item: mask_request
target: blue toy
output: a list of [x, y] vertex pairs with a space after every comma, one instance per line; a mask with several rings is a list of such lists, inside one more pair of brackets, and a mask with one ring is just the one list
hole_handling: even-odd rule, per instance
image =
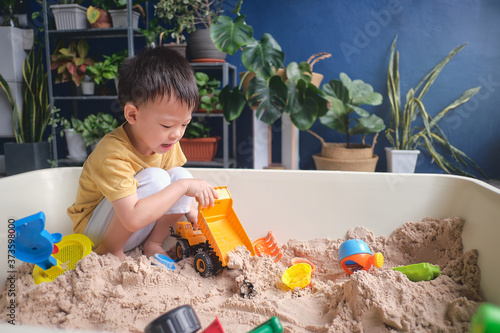
[[357, 239], [351, 239], [341, 244], [339, 251], [339, 263], [347, 274], [351, 274], [358, 270], [368, 270], [373, 266], [380, 268], [383, 266], [384, 260], [382, 253], [378, 252], [373, 254], [367, 244], [363, 240]]
[[60, 233], [50, 233], [45, 230], [45, 214], [41, 212], [20, 219], [15, 222], [15, 249], [14, 254], [16, 258], [26, 262], [35, 264], [33, 271], [33, 276], [35, 283], [48, 282], [52, 281], [58, 276], [66, 271], [74, 268], [77, 262], [92, 251], [92, 242], [85, 235], [79, 234], [68, 235], [63, 237]]
[[25, 217], [16, 221], [15, 226], [16, 235], [15, 242], [15, 256], [19, 259], [26, 262], [34, 264], [45, 270], [57, 265], [57, 260], [51, 255], [54, 251], [54, 244], [60, 242], [62, 238], [62, 234], [58, 233], [51, 234], [45, 230], [45, 215], [42, 211], [41, 212]]

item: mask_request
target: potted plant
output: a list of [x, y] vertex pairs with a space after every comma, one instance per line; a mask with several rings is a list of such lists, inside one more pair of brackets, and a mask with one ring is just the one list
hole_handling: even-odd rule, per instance
[[[341, 72], [339, 80], [332, 80], [322, 87], [323, 94], [329, 103], [328, 113], [318, 119], [325, 126], [346, 135], [346, 143], [327, 143], [317, 134], [309, 130], [309, 132], [318, 138], [322, 144], [322, 153], [313, 155], [317, 169], [361, 171], [374, 171], [379, 157], [372, 153], [379, 133], [385, 129], [384, 120], [360, 107], [364, 105], [380, 105], [383, 99], [382, 95], [374, 91], [371, 85], [360, 80], [351, 80], [347, 74]], [[351, 136], [362, 134], [362, 144], [351, 143]], [[371, 145], [366, 144], [365, 139], [366, 134], [375, 134]]]
[[91, 114], [86, 117], [82, 122], [77, 122], [74, 127], [76, 132], [80, 132], [87, 147], [89, 147], [93, 150], [102, 137], [106, 134], [112, 131], [118, 127], [118, 123], [116, 119], [110, 114], [99, 112], [96, 114]]
[[221, 83], [218, 79], [214, 78], [203, 72], [196, 72], [195, 76], [200, 98], [199, 104], [197, 110], [199, 112], [210, 114], [212, 112], [222, 112], [221, 107], [219, 100], [220, 88]]
[[57, 0], [58, 4], [49, 5], [54, 15], [57, 30], [65, 30], [86, 29], [88, 22], [86, 15], [87, 8], [80, 5], [84, 0]]
[[95, 6], [89, 6], [86, 13], [88, 21], [89, 21], [91, 28], [110, 28], [113, 26], [111, 17], [109, 12], [112, 5], [112, 0], [92, 0], [92, 4]]
[[146, 47], [156, 47], [158, 43], [158, 39], [160, 34], [166, 30], [158, 23], [158, 19], [159, 18], [155, 17], [149, 21], [149, 29], [144, 29], [138, 28], [139, 31], [144, 35], [146, 42]]
[[110, 56], [103, 55], [104, 60], [102, 61], [96, 62], [92, 65], [87, 66], [86, 69], [87, 73], [91, 76], [94, 82], [98, 85], [105, 85], [108, 81], [117, 78], [118, 69], [122, 62], [127, 56], [128, 53], [127, 50], [122, 50], [115, 53]]
[[[156, 4], [154, 5], [155, 11], [155, 16], [166, 23], [171, 28], [167, 30], [172, 41], [170, 44], [165, 44], [164, 46], [173, 48], [184, 56], [186, 55], [186, 46], [185, 42], [186, 38], [184, 33], [190, 33], [195, 30], [194, 15], [194, 6], [196, 6], [198, 0], [185, 0], [181, 1], [175, 0], [161, 0]], [[162, 39], [164, 34], [163, 31], [160, 35], [160, 45], [162, 45]]]
[[[60, 116], [60, 109], [54, 108], [51, 120], [49, 121], [49, 125], [53, 127], [53, 131], [48, 140], [50, 143], [54, 139], [55, 133], [59, 132], [60, 136], [65, 136], [68, 152], [68, 159], [72, 160], [78, 163], [84, 162], [87, 157], [87, 149], [82, 134], [82, 133], [77, 130], [82, 130], [82, 121], [72, 116], [69, 120]], [[62, 130], [58, 131], [58, 126], [62, 126]]]
[[223, 10], [222, 7], [225, 0], [198, 0], [193, 4], [194, 22], [196, 29], [190, 33], [187, 42], [186, 54], [188, 59], [193, 62], [223, 62], [225, 59], [227, 54], [218, 50], [212, 41], [210, 35], [210, 28], [216, 18], [222, 14]]
[[[285, 166], [293, 169], [298, 167], [298, 160], [293, 157], [297, 155], [298, 145], [298, 130], [306, 130], [310, 128], [317, 118], [324, 115], [327, 111], [327, 104], [320, 89], [311, 82], [313, 74], [311, 68], [311, 63], [304, 61], [300, 63], [292, 62], [285, 67], [285, 75], [280, 75], [279, 69], [283, 68], [285, 55], [277, 41], [269, 33], [264, 33], [259, 41], [253, 37], [253, 28], [245, 22], [245, 16], [239, 13], [242, 1], [239, 1], [232, 12], [238, 14], [234, 19], [223, 15], [218, 16], [210, 28], [211, 39], [219, 50], [232, 55], [241, 49], [241, 61], [247, 71], [241, 78], [239, 86], [232, 89], [228, 86], [224, 87], [219, 96], [225, 119], [229, 122], [238, 118], [247, 104], [254, 111], [253, 122], [254, 139], [258, 136], [260, 132], [268, 131], [268, 127], [284, 115], [282, 123], [288, 126], [282, 130], [283, 142], [289, 146], [282, 150], [282, 164], [285, 159]], [[254, 141], [254, 168], [265, 167], [271, 162], [269, 158], [269, 145], [270, 139], [268, 134], [268, 143], [262, 143]], [[243, 86], [249, 77], [250, 79], [246, 92]]]
[[86, 74], [86, 67], [94, 64], [94, 61], [88, 57], [88, 52], [89, 48], [88, 43], [83, 39], [81, 39], [77, 42], [71, 41], [67, 48], [61, 48], [61, 42], [51, 56], [51, 70], [57, 70], [57, 74], [55, 77], [55, 84], [59, 83], [73, 81], [77, 87], [78, 87], [85, 78]]
[[94, 95], [95, 91], [95, 78], [94, 74], [89, 71], [89, 66], [87, 66], [86, 71], [86, 75], [84, 79], [81, 83], [82, 94], [85, 95]]
[[[232, 89], [228, 86], [224, 87], [219, 97], [223, 108], [225, 120], [231, 121], [239, 117], [246, 104], [255, 110], [255, 117], [270, 126], [285, 113], [289, 115], [294, 125], [301, 130], [306, 130], [310, 128], [318, 116], [322, 116], [327, 112], [326, 102], [320, 90], [311, 83], [312, 73], [311, 66], [306, 62], [297, 63], [293, 62], [286, 66], [286, 84], [281, 75], [276, 75], [277, 70], [283, 66], [284, 60], [284, 53], [275, 39], [266, 32], [258, 42], [253, 36], [253, 28], [245, 23], [245, 16], [239, 13], [241, 2], [240, 0], [235, 9], [237, 16], [234, 20], [224, 15], [218, 16], [210, 28], [211, 39], [220, 51], [233, 55], [241, 48], [241, 60], [247, 71], [242, 78], [239, 86]], [[242, 84], [247, 76], [255, 76], [250, 80], [246, 94], [242, 90]]]
[[204, 121], [197, 122], [192, 120], [187, 127], [184, 136], [180, 141], [181, 147], [188, 161], [196, 161], [209, 162], [213, 160], [217, 151], [218, 142], [220, 137], [209, 137], [211, 127]]
[[[128, 27], [127, 4], [127, 0], [112, 0], [114, 5], [114, 9], [110, 9], [109, 12], [111, 16], [113, 24], [113, 27], [117, 28], [122, 27]], [[138, 28], [139, 17], [141, 16], [145, 17], [145, 12], [140, 4], [146, 0], [135, 0], [132, 4], [132, 25], [134, 29]]]
[[[388, 93], [390, 104], [390, 124], [385, 133], [392, 147], [386, 148], [389, 172], [414, 172], [416, 160], [414, 156], [413, 163], [408, 158], [404, 158], [404, 166], [395, 166], [396, 159], [395, 155], [415, 151], [413, 155], [418, 156], [419, 149], [424, 149], [431, 155], [433, 159], [445, 172], [474, 177], [471, 173], [465, 170], [469, 166], [486, 178], [486, 176], [479, 166], [475, 163], [464, 153], [450, 143], [443, 131], [439, 128], [438, 123], [447, 113], [465, 103], [479, 91], [480, 87], [468, 89], [458, 98], [433, 117], [428, 113], [423, 102], [424, 97], [446, 64], [459, 52], [466, 46], [466, 43], [455, 48], [432, 69], [424, 77], [415, 88], [409, 88], [404, 106], [401, 105], [399, 66], [399, 52], [395, 50], [397, 35], [392, 44], [387, 77]], [[415, 124], [418, 118], [422, 122]]]
[[44, 71], [43, 65], [42, 50], [40, 47], [36, 52], [33, 46], [23, 64], [23, 81], [24, 88], [23, 103], [20, 111], [11, 90], [6, 80], [0, 74], [0, 85], [5, 92], [12, 108], [13, 114], [13, 121], [16, 143], [5, 143], [4, 146], [7, 175], [15, 174], [36, 169], [47, 168], [51, 166], [48, 161], [50, 158], [50, 150], [49, 143], [43, 140], [43, 136], [51, 115], [50, 105], [48, 97], [48, 84], [47, 75]]

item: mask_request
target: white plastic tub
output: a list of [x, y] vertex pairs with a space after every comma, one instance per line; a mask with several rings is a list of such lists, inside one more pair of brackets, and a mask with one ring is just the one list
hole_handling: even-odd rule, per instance
[[[205, 179], [215, 186], [227, 186], [233, 197], [235, 209], [250, 238], [254, 240], [265, 235], [270, 229], [281, 244], [291, 238], [307, 240], [319, 237], [337, 238], [344, 237], [347, 230], [357, 226], [365, 226], [377, 235], [388, 235], [396, 228], [408, 221], [419, 221], [425, 217], [445, 218], [458, 216], [466, 220], [463, 237], [465, 250], [477, 249], [479, 253], [479, 264], [481, 271], [481, 292], [487, 301], [500, 305], [500, 289], [497, 282], [500, 272], [500, 252], [497, 246], [500, 238], [500, 190], [483, 182], [458, 176], [426, 174], [360, 173], [354, 172], [218, 169], [191, 169], [194, 177]], [[17, 219], [41, 211], [46, 214], [46, 229], [50, 232], [72, 233], [72, 226], [65, 210], [74, 200], [81, 168], [59, 168], [41, 170], [17, 175], [0, 179], [0, 221], [3, 226], [0, 232], [0, 280], [5, 281], [9, 269], [7, 265], [7, 225], [9, 219]]]

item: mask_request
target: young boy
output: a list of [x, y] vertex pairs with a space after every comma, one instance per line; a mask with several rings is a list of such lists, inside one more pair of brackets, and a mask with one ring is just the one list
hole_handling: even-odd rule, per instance
[[192, 203], [194, 197], [202, 207], [213, 206], [217, 193], [206, 181], [193, 179], [190, 173], [181, 166], [187, 161], [178, 142], [182, 137], [198, 102], [198, 91], [193, 72], [186, 59], [176, 52], [162, 47], [147, 50], [136, 56], [125, 61], [119, 71], [118, 99], [126, 120], [124, 124], [103, 138], [84, 164], [75, 203], [67, 211], [72, 220], [74, 233], [83, 233], [90, 238], [98, 254], [111, 253], [123, 260], [125, 253], [143, 243], [143, 254], [149, 257], [157, 253], [166, 254], [161, 245], [169, 235], [169, 229], [185, 215], [190, 222], [196, 223], [197, 213]]

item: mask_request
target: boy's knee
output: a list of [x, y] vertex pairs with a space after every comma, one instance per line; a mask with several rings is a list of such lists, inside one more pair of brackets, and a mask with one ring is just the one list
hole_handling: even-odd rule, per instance
[[172, 180], [168, 172], [163, 169], [154, 167], [150, 167], [142, 170], [135, 175], [135, 177], [139, 184], [139, 188], [143, 187], [147, 187], [149, 192], [155, 193], [161, 190], [167, 186], [171, 184]]
[[171, 180], [171, 182], [174, 182], [181, 179], [192, 179], [193, 177], [191, 173], [185, 168], [181, 167], [175, 167], [173, 168], [168, 170]]

